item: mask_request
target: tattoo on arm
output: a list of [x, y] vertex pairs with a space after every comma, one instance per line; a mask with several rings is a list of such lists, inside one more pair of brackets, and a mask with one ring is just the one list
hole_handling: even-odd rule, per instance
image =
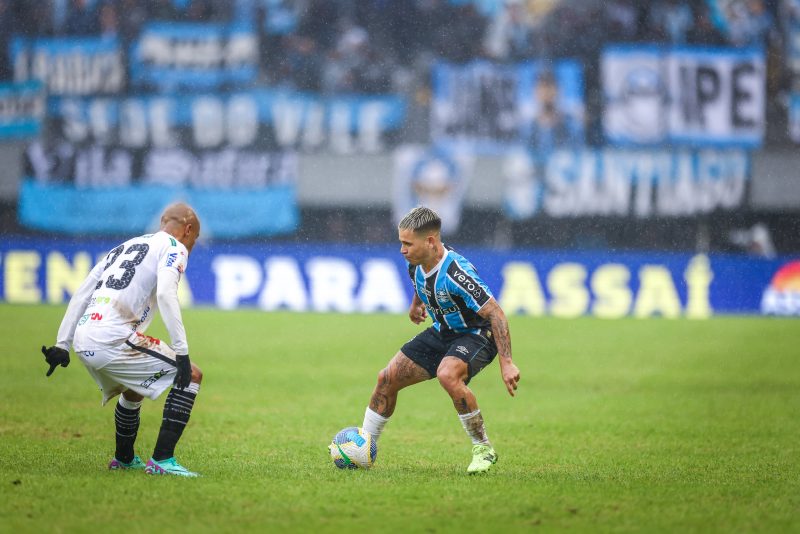
[[510, 333], [507, 319], [498, 305], [490, 314], [489, 318], [495, 341], [497, 345], [499, 356], [506, 358], [511, 359], [512, 355], [510, 337]]

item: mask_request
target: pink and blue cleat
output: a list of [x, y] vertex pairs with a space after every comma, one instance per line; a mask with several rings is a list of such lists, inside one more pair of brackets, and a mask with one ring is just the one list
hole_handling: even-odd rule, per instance
[[145, 465], [139, 456], [134, 456], [133, 460], [129, 463], [123, 462], [113, 457], [108, 466], [108, 470], [125, 470], [129, 469], [138, 470], [145, 469]]
[[192, 472], [187, 469], [178, 463], [174, 456], [165, 460], [157, 461], [152, 458], [147, 462], [145, 469], [145, 474], [156, 475], [173, 475], [187, 477], [195, 477], [199, 476], [198, 473]]

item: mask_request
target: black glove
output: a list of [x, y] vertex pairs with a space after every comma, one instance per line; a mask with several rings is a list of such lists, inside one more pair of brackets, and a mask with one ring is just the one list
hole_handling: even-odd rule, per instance
[[191, 383], [192, 369], [188, 353], [187, 355], [176, 355], [176, 363], [177, 371], [174, 380], [174, 385], [180, 389], [186, 388]]
[[42, 346], [41, 351], [44, 355], [46, 362], [50, 367], [46, 374], [48, 378], [54, 371], [57, 366], [67, 367], [69, 365], [70, 361], [69, 351], [68, 351], [56, 346], [52, 346], [48, 348]]

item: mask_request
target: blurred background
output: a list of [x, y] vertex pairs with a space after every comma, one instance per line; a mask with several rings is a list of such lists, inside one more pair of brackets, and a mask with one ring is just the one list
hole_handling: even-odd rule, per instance
[[3, 236], [3, 299], [12, 302], [64, 302], [85, 268], [81, 254], [98, 255], [115, 239], [154, 229], [162, 206], [179, 199], [193, 203], [203, 219], [204, 249], [193, 258], [190, 299], [223, 307], [402, 311], [410, 293], [396, 249], [396, 222], [409, 208], [424, 203], [443, 215], [445, 242], [474, 252], [474, 261], [506, 305], [523, 313], [564, 315], [710, 315], [715, 312], [800, 314], [800, 199], [800, 0], [271, 0], [0, 0], [0, 230]]

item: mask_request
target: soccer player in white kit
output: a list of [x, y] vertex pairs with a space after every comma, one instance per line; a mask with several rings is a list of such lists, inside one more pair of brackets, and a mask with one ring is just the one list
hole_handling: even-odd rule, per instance
[[[120, 395], [115, 411], [116, 451], [108, 469], [143, 469], [148, 474], [168, 474], [192, 477], [198, 476], [178, 463], [174, 455], [174, 449], [189, 419], [203, 377], [200, 369], [190, 362], [187, 342], [177, 295], [178, 284], [187, 264], [188, 257], [199, 235], [200, 223], [193, 209], [186, 204], [176, 203], [167, 207], [161, 217], [161, 226], [159, 232], [130, 239], [112, 250], [91, 271], [87, 278], [72, 297], [59, 329], [55, 346], [41, 349], [49, 366], [47, 377], [60, 365], [65, 368], [69, 363], [70, 344], [101, 390], [103, 406], [116, 395]], [[155, 399], [172, 386], [165, 402], [162, 423], [153, 455], [146, 465], [133, 451], [139, 424], [139, 413], [143, 398]], [[171, 339], [171, 345], [143, 334], [158, 309]]]

